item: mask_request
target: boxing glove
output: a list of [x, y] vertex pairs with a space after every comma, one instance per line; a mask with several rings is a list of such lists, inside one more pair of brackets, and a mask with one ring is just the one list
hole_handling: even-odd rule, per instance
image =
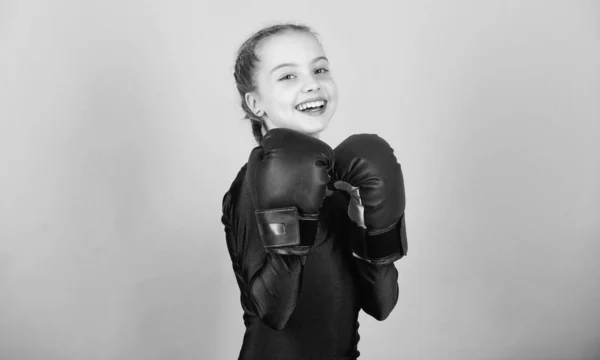
[[318, 139], [291, 129], [277, 128], [269, 130], [264, 136], [261, 145], [252, 150], [250, 155], [247, 169], [249, 185], [259, 231], [265, 250], [284, 255], [307, 255], [314, 243], [317, 231], [319, 212], [324, 200], [334, 161], [333, 150], [325, 143]]
[[405, 191], [402, 171], [392, 148], [386, 141], [377, 135], [369, 134], [351, 135], [334, 149], [335, 158], [334, 173], [332, 180], [335, 188], [347, 192], [350, 196], [348, 211], [348, 215], [356, 224], [358, 228], [351, 233], [352, 248], [355, 256], [373, 263], [388, 263], [399, 259], [407, 254], [407, 241], [405, 221]]

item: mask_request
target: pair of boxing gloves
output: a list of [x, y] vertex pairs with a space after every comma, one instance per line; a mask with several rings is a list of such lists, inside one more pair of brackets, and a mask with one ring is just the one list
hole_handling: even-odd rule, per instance
[[261, 144], [250, 153], [247, 170], [252, 201], [255, 207], [256, 220], [263, 245], [266, 251], [284, 255], [309, 255], [317, 233], [319, 213], [329, 186], [349, 194], [348, 215], [357, 227], [350, 234], [354, 256], [373, 263], [390, 263], [400, 258], [407, 253], [406, 230], [404, 218], [405, 204], [404, 182], [401, 168], [389, 144], [377, 135], [363, 134], [350, 136], [334, 149], [319, 139], [290, 129], [276, 128], [266, 133]]

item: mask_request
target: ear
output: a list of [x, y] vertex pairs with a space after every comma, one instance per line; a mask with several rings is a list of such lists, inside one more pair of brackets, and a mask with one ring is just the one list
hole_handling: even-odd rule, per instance
[[250, 92], [245, 94], [245, 100], [248, 107], [252, 112], [258, 116], [260, 116], [262, 111], [260, 107], [259, 100], [257, 96], [254, 92]]

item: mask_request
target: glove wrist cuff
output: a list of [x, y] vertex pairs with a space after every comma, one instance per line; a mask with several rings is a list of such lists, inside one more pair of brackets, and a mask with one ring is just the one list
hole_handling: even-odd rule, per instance
[[354, 256], [372, 263], [379, 264], [391, 263], [403, 257], [407, 254], [407, 238], [404, 213], [392, 228], [380, 231], [369, 232], [363, 229], [359, 232], [358, 236], [353, 236], [352, 241], [352, 245]]
[[266, 250], [271, 250], [280, 253], [284, 253], [299, 254], [308, 252], [314, 243], [316, 235], [318, 223], [318, 215], [300, 217], [297, 208], [293, 207], [286, 208], [265, 210], [259, 210], [255, 211], [259, 231], [263, 245]]

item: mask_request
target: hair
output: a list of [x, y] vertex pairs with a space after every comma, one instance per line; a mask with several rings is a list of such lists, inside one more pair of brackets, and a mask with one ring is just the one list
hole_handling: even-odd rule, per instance
[[271, 36], [288, 31], [296, 31], [305, 32], [317, 35], [311, 28], [305, 25], [289, 23], [283, 23], [266, 27], [258, 31], [248, 38], [240, 47], [238, 51], [234, 69], [234, 77], [237, 89], [241, 98], [241, 105], [245, 115], [244, 119], [250, 120], [253, 135], [257, 143], [260, 144], [263, 138], [262, 129], [264, 125], [263, 119], [252, 112], [248, 106], [245, 97], [246, 93], [251, 92], [256, 90], [256, 86], [254, 74], [259, 59], [255, 51], [258, 44], [263, 40]]

